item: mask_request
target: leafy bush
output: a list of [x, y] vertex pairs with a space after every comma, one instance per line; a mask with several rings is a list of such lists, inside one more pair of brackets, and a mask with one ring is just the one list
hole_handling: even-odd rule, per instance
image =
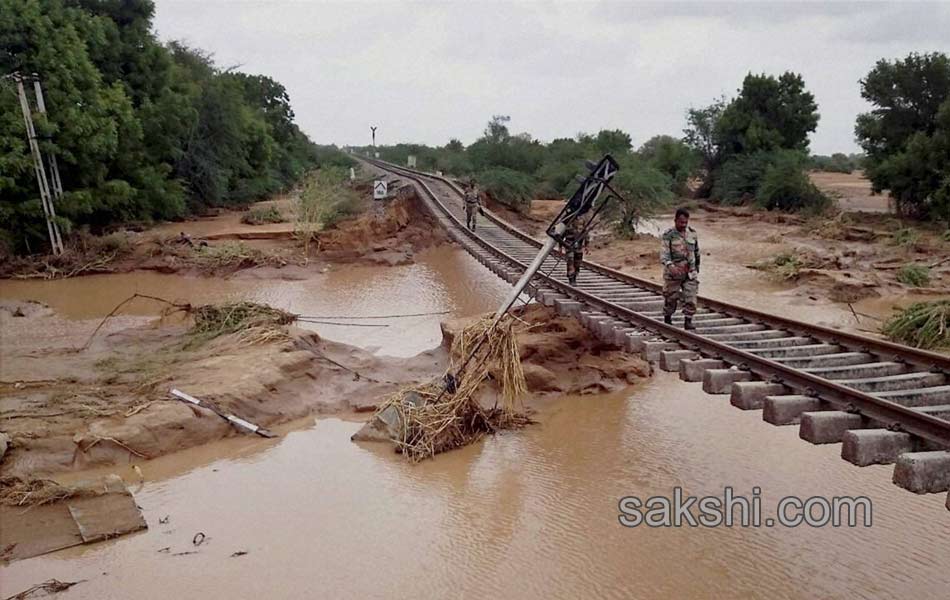
[[898, 281], [907, 285], [914, 287], [923, 287], [929, 285], [930, 281], [930, 272], [928, 267], [918, 264], [909, 264], [902, 267], [898, 272], [896, 277]]
[[801, 156], [795, 152], [778, 152], [773, 155], [771, 164], [766, 168], [756, 193], [756, 199], [759, 204], [770, 210], [775, 209], [790, 212], [805, 210], [820, 212], [831, 206], [831, 200], [812, 183], [805, 172]]
[[536, 185], [534, 178], [529, 175], [506, 168], [500, 167], [487, 170], [478, 174], [476, 178], [479, 185], [494, 200], [520, 212], [526, 212], [530, 209], [530, 205]]
[[674, 194], [683, 195], [688, 192], [687, 185], [689, 178], [696, 174], [702, 162], [702, 157], [700, 153], [691, 148], [683, 141], [666, 135], [658, 135], [645, 142], [638, 152], [650, 165], [671, 178], [671, 190]]
[[758, 152], [751, 154], [737, 156], [723, 163], [714, 176], [714, 182], [710, 196], [728, 205], [735, 205], [749, 202], [755, 197], [765, 173], [774, 159], [774, 154], [766, 152]]
[[362, 199], [356, 191], [345, 185], [347, 174], [345, 169], [328, 167], [311, 173], [305, 178], [297, 199], [295, 229], [296, 236], [304, 242], [305, 248], [309, 251], [309, 244], [316, 239], [319, 232], [361, 212], [363, 208]]
[[920, 240], [920, 233], [914, 229], [905, 227], [895, 230], [890, 241], [891, 245], [910, 247], [915, 246]]
[[286, 220], [279, 210], [273, 205], [268, 207], [259, 207], [253, 208], [244, 214], [241, 219], [241, 223], [252, 225], [259, 225], [267, 223], [281, 223]]
[[612, 184], [625, 198], [621, 199], [614, 199], [608, 207], [608, 214], [614, 218], [616, 231], [620, 236], [629, 238], [635, 234], [640, 219], [654, 214], [662, 209], [668, 208], [674, 197], [671, 191], [672, 179], [666, 174], [651, 166], [638, 157], [631, 157], [621, 161], [621, 167]]

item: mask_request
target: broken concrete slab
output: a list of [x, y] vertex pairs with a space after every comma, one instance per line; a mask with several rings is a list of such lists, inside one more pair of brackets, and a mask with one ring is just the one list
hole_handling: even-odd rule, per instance
[[[82, 544], [113, 538], [147, 528], [147, 523], [122, 479], [115, 474], [98, 480], [83, 482], [68, 487], [60, 486], [61, 499], [33, 506], [20, 505], [15, 497], [7, 497], [0, 507], [0, 520], [4, 524], [0, 531], [0, 546], [5, 552], [1, 560], [19, 560]], [[21, 502], [31, 502], [28, 497]]]
[[903, 488], [919, 494], [944, 492], [950, 490], [950, 451], [938, 451], [911, 452], [900, 455], [895, 465], [893, 476], [893, 482]]
[[864, 429], [862, 430], [850, 430], [844, 433], [841, 455], [843, 459], [858, 466], [866, 466], [874, 464], [893, 464], [900, 455], [914, 450], [916, 446], [913, 436], [903, 432], [892, 431], [884, 429]]

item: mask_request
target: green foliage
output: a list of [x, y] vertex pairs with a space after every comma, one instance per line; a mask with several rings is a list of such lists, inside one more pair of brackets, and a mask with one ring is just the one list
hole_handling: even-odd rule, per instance
[[767, 75], [747, 75], [737, 97], [725, 107], [715, 126], [716, 141], [725, 156], [730, 156], [782, 149], [806, 150], [808, 146], [808, 134], [816, 129], [819, 117], [813, 95], [805, 90], [804, 81], [800, 75], [787, 72], [777, 78]]
[[[97, 232], [115, 223], [175, 218], [207, 206], [246, 203], [288, 186], [315, 163], [314, 146], [295, 125], [285, 89], [271, 78], [217, 70], [208, 55], [176, 43], [163, 47], [150, 30], [154, 7], [152, 0], [130, 0], [126, 2], [0, 0], [0, 72], [39, 73], [43, 82], [49, 116], [33, 115], [44, 153], [57, 158], [66, 194], [56, 205], [64, 230], [87, 225]], [[10, 81], [0, 83], [0, 232], [18, 250], [40, 250], [47, 245], [45, 226], [17, 96]]]
[[241, 221], [243, 223], [253, 225], [259, 225], [269, 223], [282, 223], [286, 220], [279, 210], [274, 206], [265, 207], [260, 207], [252, 208], [242, 216]]
[[672, 180], [670, 176], [657, 169], [641, 158], [634, 156], [630, 156], [620, 161], [621, 167], [612, 184], [624, 197], [623, 201], [616, 199], [607, 207], [615, 219], [615, 227], [618, 234], [623, 237], [632, 237], [636, 232], [640, 219], [651, 216], [662, 209], [669, 207], [674, 197], [671, 190]]
[[296, 209], [295, 233], [304, 243], [308, 251], [310, 243], [316, 240], [319, 232], [359, 213], [362, 207], [361, 195], [346, 185], [347, 174], [345, 169], [340, 167], [326, 167], [310, 173], [303, 181], [300, 192], [297, 198]]
[[689, 179], [697, 173], [702, 161], [702, 155], [681, 140], [665, 135], [658, 135], [645, 142], [638, 151], [639, 155], [646, 160], [651, 166], [670, 177], [672, 181], [671, 190], [674, 194], [684, 195], [688, 192], [687, 185]]
[[[703, 157], [705, 181], [698, 193], [730, 203], [746, 202], [757, 195], [770, 166], [789, 174], [791, 162], [788, 151], [802, 156], [808, 149], [808, 134], [816, 129], [819, 117], [813, 95], [806, 90], [801, 76], [787, 71], [777, 78], [767, 75], [747, 75], [737, 97], [727, 102], [725, 97], [702, 109], [690, 109], [687, 114], [686, 143]], [[801, 177], [796, 177], [790, 188], [774, 180], [765, 191], [781, 199], [765, 203], [771, 206], [810, 206], [821, 199], [810, 186], [803, 185]], [[801, 161], [799, 167], [804, 170], [805, 162]]]
[[794, 151], [782, 151], [774, 154], [762, 177], [755, 195], [758, 203], [768, 210], [780, 210], [788, 212], [807, 210], [814, 213], [820, 212], [830, 207], [832, 201], [811, 182], [804, 170], [804, 156]]
[[950, 348], [950, 300], [938, 300], [940, 301], [916, 303], [905, 309], [897, 311], [882, 327], [882, 333], [890, 339], [894, 341], [925, 349], [933, 349]]
[[901, 214], [925, 218], [950, 220], [950, 57], [943, 53], [923, 54], [912, 53], [902, 60], [880, 60], [861, 83], [861, 95], [875, 107], [871, 111], [858, 116], [855, 133], [867, 156], [865, 171], [875, 191], [888, 190]]
[[810, 159], [810, 168], [818, 171], [844, 173], [849, 174], [856, 170], [861, 168], [863, 155], [855, 154], [848, 155], [841, 153], [835, 153], [830, 156], [820, 155], [812, 155]]
[[913, 287], [923, 287], [929, 285], [930, 281], [930, 269], [924, 265], [916, 264], [909, 264], [903, 266], [898, 272], [896, 278], [900, 282]]
[[895, 230], [890, 241], [891, 245], [910, 247], [915, 246], [920, 240], [920, 233], [915, 229], [906, 227]]
[[503, 167], [497, 167], [480, 172], [477, 177], [477, 181], [480, 187], [494, 200], [520, 212], [526, 212], [529, 208], [536, 185], [534, 178], [527, 174]]

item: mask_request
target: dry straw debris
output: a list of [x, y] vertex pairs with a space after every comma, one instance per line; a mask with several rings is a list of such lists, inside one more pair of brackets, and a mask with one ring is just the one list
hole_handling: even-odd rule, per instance
[[[527, 390], [519, 353], [513, 318], [492, 326], [494, 319], [484, 318], [466, 327], [455, 339], [452, 346], [453, 372], [474, 352], [473, 356], [456, 382], [455, 391], [443, 390], [442, 381], [434, 381], [401, 390], [389, 396], [382, 403], [376, 415], [390, 408], [394, 409], [401, 425], [397, 438], [393, 440], [399, 450], [411, 461], [419, 461], [439, 453], [472, 443], [484, 435], [501, 429], [521, 427], [531, 422], [517, 406]], [[497, 381], [501, 390], [502, 405], [487, 409], [481, 406], [474, 394], [490, 376]]]

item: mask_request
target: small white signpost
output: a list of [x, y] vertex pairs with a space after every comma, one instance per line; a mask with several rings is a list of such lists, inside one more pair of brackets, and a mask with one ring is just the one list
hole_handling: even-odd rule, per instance
[[379, 152], [374, 152], [374, 156], [377, 160], [380, 157]]
[[355, 180], [355, 169], [352, 167], [351, 166], [349, 175], [351, 181]]
[[388, 185], [386, 181], [376, 180], [374, 183], [374, 200], [381, 200], [386, 198]]
[[416, 163], [416, 156], [414, 155], [408, 155], [407, 160], [407, 167], [411, 168], [415, 168], [417, 166]]

